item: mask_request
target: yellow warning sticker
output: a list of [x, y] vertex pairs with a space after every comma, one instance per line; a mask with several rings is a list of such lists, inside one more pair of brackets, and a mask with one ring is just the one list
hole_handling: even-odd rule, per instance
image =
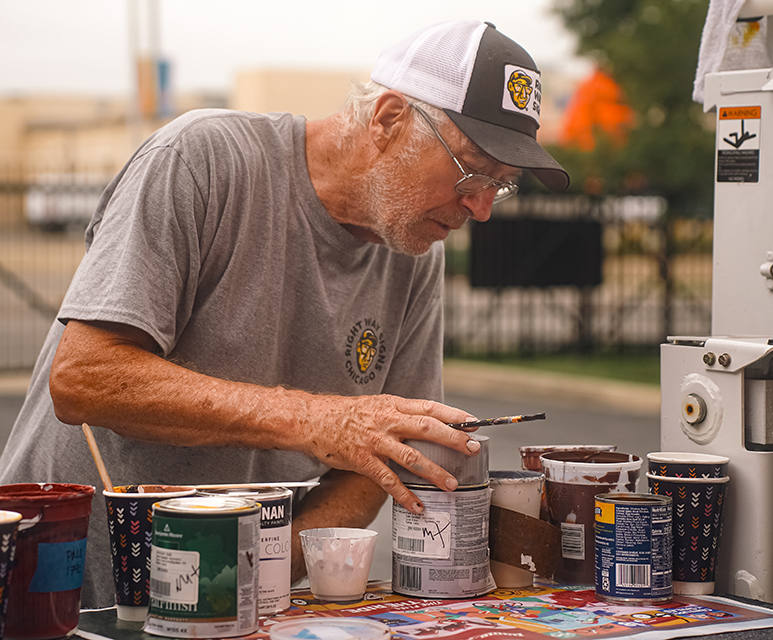
[[761, 119], [761, 106], [749, 106], [747, 107], [726, 107], [720, 109], [719, 120], [726, 120]]

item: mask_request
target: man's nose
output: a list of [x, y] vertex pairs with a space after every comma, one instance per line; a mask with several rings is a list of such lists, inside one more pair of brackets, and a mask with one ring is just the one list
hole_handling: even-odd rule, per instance
[[479, 222], [486, 222], [490, 217], [493, 204], [496, 193], [496, 189], [490, 188], [474, 194], [466, 194], [461, 197], [462, 204], [470, 211], [470, 217]]

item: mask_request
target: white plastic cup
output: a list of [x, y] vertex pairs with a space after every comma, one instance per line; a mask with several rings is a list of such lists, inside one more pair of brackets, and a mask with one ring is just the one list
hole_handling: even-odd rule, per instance
[[301, 531], [300, 535], [311, 592], [316, 599], [330, 601], [355, 601], [363, 598], [366, 588], [370, 569], [378, 535], [376, 531], [358, 528], [318, 528]]
[[[538, 472], [526, 470], [517, 471], [490, 471], [491, 505], [521, 513], [534, 518], [539, 518], [542, 492], [545, 479], [544, 474]], [[518, 588], [529, 587], [533, 585], [533, 573], [524, 569], [496, 561], [490, 560], [490, 566], [491, 572], [498, 588]]]

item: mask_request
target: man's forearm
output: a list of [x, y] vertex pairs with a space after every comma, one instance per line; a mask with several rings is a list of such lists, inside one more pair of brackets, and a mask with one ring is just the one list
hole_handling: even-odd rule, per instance
[[[110, 327], [71, 321], [64, 333], [51, 371], [50, 388], [57, 417], [65, 423], [78, 424], [83, 422], [106, 427], [124, 436], [140, 440], [185, 446], [234, 446], [269, 449], [308, 450], [301, 431], [287, 429], [295, 412], [302, 413], [310, 394], [278, 388], [270, 388], [224, 380], [200, 374], [151, 353], [154, 345], [147, 335], [136, 329], [123, 326], [119, 332]], [[256, 415], [261, 415], [261, 429], [255, 429]]]
[[387, 495], [381, 488], [369, 479], [353, 472], [331, 470], [322, 477], [320, 485], [312, 490], [301, 502], [293, 516], [292, 531], [292, 578], [293, 584], [307, 574], [299, 536], [299, 532], [305, 529], [325, 527], [348, 527], [365, 528], [375, 519]]

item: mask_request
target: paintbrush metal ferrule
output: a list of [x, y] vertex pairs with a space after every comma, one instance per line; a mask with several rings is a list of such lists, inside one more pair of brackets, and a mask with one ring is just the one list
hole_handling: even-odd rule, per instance
[[537, 413], [539, 414], [524, 415], [508, 416], [458, 423], [454, 423], [447, 425], [455, 429], [459, 429], [479, 427], [530, 421], [546, 419], [545, 413]]

